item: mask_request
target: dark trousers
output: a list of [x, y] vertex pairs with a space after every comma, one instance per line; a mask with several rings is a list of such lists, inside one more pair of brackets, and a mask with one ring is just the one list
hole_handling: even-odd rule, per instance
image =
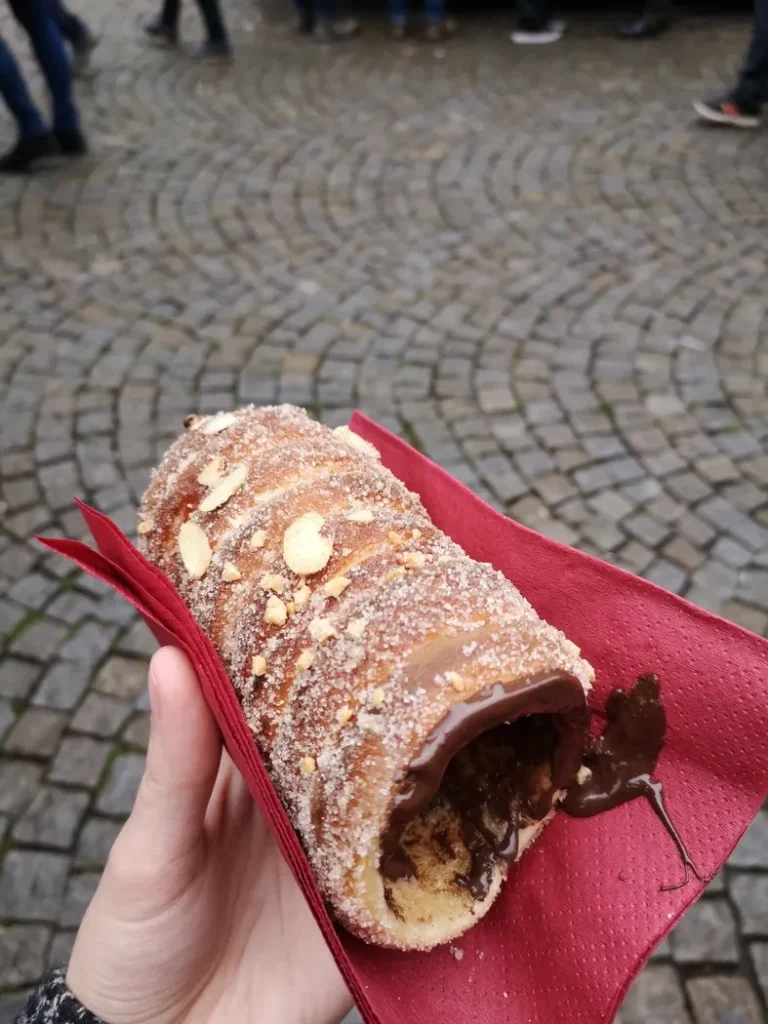
[[[442, 21], [444, 17], [444, 4], [443, 0], [424, 0], [423, 8], [425, 18], [429, 21]], [[406, 22], [408, 10], [407, 0], [389, 0], [389, 16], [391, 21], [396, 22]]]
[[[12, 12], [29, 37], [34, 53], [43, 73], [52, 98], [53, 128], [68, 131], [79, 129], [79, 120], [74, 101], [71, 69], [51, 0], [8, 0]], [[45, 130], [45, 124], [30, 97], [17, 63], [7, 46], [0, 47], [0, 93], [17, 121], [21, 136], [39, 135]]]
[[[226, 42], [227, 37], [219, 5], [218, 0], [196, 0], [204, 21], [209, 40], [213, 42]], [[177, 28], [180, 14], [181, 0], [164, 0], [161, 18], [163, 23], [175, 30]]]
[[62, 36], [75, 48], [84, 43], [88, 36], [88, 28], [82, 20], [70, 12], [60, 0], [52, 0], [54, 15], [58, 23]]
[[534, 32], [544, 30], [552, 18], [553, 8], [552, 0], [517, 0], [518, 28], [523, 31]]
[[755, 11], [752, 38], [742, 67], [738, 83], [730, 98], [739, 105], [746, 104], [761, 106], [768, 100], [768, 0], [755, 0]]

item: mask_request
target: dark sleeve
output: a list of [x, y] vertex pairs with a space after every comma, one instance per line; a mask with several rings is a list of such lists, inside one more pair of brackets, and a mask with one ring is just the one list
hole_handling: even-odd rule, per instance
[[101, 1024], [100, 1020], [89, 1011], [85, 1009], [68, 989], [65, 980], [66, 968], [59, 968], [46, 977], [35, 992], [31, 994], [25, 1006], [16, 1017], [13, 1024]]

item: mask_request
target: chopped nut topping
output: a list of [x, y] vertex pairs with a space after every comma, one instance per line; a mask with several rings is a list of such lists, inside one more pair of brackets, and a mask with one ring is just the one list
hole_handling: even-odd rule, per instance
[[264, 614], [264, 622], [271, 625], [283, 626], [287, 618], [287, 610], [286, 606], [282, 600], [274, 595], [271, 595], [267, 602]]
[[251, 667], [251, 671], [253, 675], [259, 677], [264, 675], [267, 670], [267, 659], [261, 655], [256, 655], [252, 658]]
[[347, 626], [346, 631], [348, 635], [356, 639], [360, 639], [364, 632], [368, 623], [365, 618], [356, 618], [350, 620]]
[[230, 412], [218, 414], [209, 419], [202, 424], [200, 428], [203, 434], [211, 435], [220, 433], [236, 422], [236, 416]]
[[352, 522], [364, 524], [371, 523], [374, 519], [373, 512], [369, 509], [359, 509], [353, 511], [348, 514], [347, 519]]
[[576, 775], [576, 783], [579, 785], [585, 785], [591, 778], [593, 773], [591, 769], [585, 765], [582, 765]]
[[227, 502], [244, 483], [248, 474], [248, 467], [242, 464], [222, 479], [200, 504], [199, 508], [200, 512], [209, 512], [218, 508]]
[[324, 523], [323, 517], [313, 511], [301, 516], [290, 525], [285, 532], [283, 540], [283, 557], [289, 568], [298, 575], [305, 576], [314, 574], [320, 571], [327, 565], [332, 553], [333, 545], [330, 539], [321, 535], [320, 531]]
[[465, 688], [465, 682], [462, 675], [454, 671], [450, 671], [446, 673], [446, 679], [457, 692], [463, 692]]
[[383, 688], [378, 688], [374, 690], [371, 699], [372, 705], [375, 707], [379, 707], [383, 705], [386, 696], [385, 692]]
[[315, 759], [310, 756], [304, 756], [300, 762], [300, 768], [301, 774], [305, 776], [313, 774], [317, 771], [317, 765]]
[[566, 650], [568, 654], [574, 657], [579, 657], [581, 654], [581, 649], [574, 643], [570, 640], [566, 638], [564, 641], [564, 645]]
[[325, 583], [324, 588], [325, 592], [328, 596], [338, 598], [350, 584], [351, 580], [349, 578], [342, 576], [335, 577]]
[[353, 716], [352, 710], [347, 705], [338, 711], [336, 715], [337, 721], [340, 725], [344, 725], [350, 721]]
[[259, 585], [262, 589], [272, 591], [276, 593], [281, 593], [285, 588], [287, 584], [286, 578], [280, 574], [266, 574], [259, 580]]
[[227, 561], [224, 565], [221, 575], [222, 580], [226, 582], [232, 582], [241, 579], [242, 575], [232, 561]]
[[328, 618], [314, 618], [309, 625], [309, 632], [314, 642], [321, 644], [336, 635], [336, 631]]
[[348, 547], [346, 547], [342, 549], [341, 554], [343, 557], [347, 557], [352, 553], [352, 549]]
[[405, 569], [401, 567], [393, 567], [387, 574], [385, 578], [384, 582], [389, 582], [396, 578], [405, 576]]
[[314, 652], [312, 648], [306, 648], [301, 653], [297, 660], [296, 665], [298, 671], [304, 671], [311, 667], [314, 659]]
[[296, 608], [299, 609], [303, 608], [307, 603], [311, 596], [311, 589], [305, 584], [304, 584], [294, 592], [293, 598]]
[[223, 461], [220, 457], [216, 457], [207, 464], [199, 474], [197, 478], [198, 483], [208, 487], [213, 487], [220, 480], [222, 475]]
[[403, 543], [403, 538], [397, 531], [392, 530], [388, 532], [387, 539], [393, 544], [398, 545]]
[[262, 548], [266, 542], [266, 530], [257, 530], [251, 537], [249, 543], [251, 548], [255, 550]]
[[426, 554], [422, 552], [405, 552], [400, 557], [400, 561], [408, 568], [414, 569], [423, 567], [425, 565], [427, 558]]
[[285, 602], [287, 611], [289, 615], [295, 614], [296, 610], [296, 606], [294, 601], [290, 600]]
[[231, 528], [236, 529], [243, 523], [245, 519], [245, 515], [238, 515], [230, 519], [230, 524]]
[[417, 540], [422, 537], [422, 531], [417, 528], [414, 528], [411, 533], [412, 539]]
[[154, 521], [150, 519], [139, 522], [137, 529], [137, 533], [142, 536], [147, 534], [154, 529]]
[[212, 559], [212, 551], [206, 535], [202, 528], [192, 520], [188, 520], [181, 526], [178, 537], [178, 545], [182, 561], [188, 575], [194, 579], [201, 579], [205, 574]]
[[335, 427], [333, 433], [350, 446], [368, 456], [380, 460], [381, 456], [376, 447], [355, 433], [346, 425]]

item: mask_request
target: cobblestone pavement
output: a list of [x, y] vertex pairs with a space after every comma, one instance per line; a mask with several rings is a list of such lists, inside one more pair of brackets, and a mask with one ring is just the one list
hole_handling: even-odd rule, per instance
[[[129, 530], [149, 470], [189, 412], [278, 400], [302, 403], [333, 425], [357, 405], [393, 426], [494, 504], [549, 535], [612, 560], [760, 633], [768, 627], [768, 292], [768, 143], [764, 134], [720, 134], [691, 126], [689, 101], [728, 82], [746, 40], [746, 22], [695, 21], [690, 32], [632, 48], [612, 42], [607, 25], [584, 21], [557, 47], [513, 51], [499, 22], [475, 21], [446, 50], [390, 44], [376, 25], [349, 49], [327, 50], [295, 40], [281, 24], [263, 24], [246, 0], [230, 3], [238, 59], [231, 68], [192, 65], [186, 57], [144, 48], [137, 35], [147, 5], [82, 2], [104, 39], [80, 95], [95, 152], [83, 162], [25, 180], [0, 180], [0, 631], [0, 920], [0, 1021], [49, 965], [62, 961], [139, 778], [147, 735], [145, 661], [153, 645], [127, 605], [33, 545], [33, 531], [82, 533], [71, 495], [82, 494]], [[768, 813], [763, 812], [729, 863], [635, 985], [622, 1010], [622, 1024], [758, 1024], [768, 999]], [[185, 34], [199, 32], [193, 13]]]

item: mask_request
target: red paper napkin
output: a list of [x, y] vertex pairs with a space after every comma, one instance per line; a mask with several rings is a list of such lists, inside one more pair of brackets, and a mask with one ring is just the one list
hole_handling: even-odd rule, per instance
[[[627, 989], [652, 950], [704, 888], [698, 881], [671, 893], [660, 888], [683, 877], [675, 847], [643, 800], [585, 821], [560, 814], [512, 872], [489, 916], [459, 941], [428, 953], [399, 953], [366, 945], [334, 927], [323, 905], [304, 854], [264, 771], [221, 661], [168, 580], [139, 554], [108, 517], [80, 504], [99, 551], [75, 541], [51, 539], [41, 541], [118, 590], [139, 609], [160, 642], [180, 645], [192, 659], [228, 747], [294, 872], [367, 1024], [471, 1024], [604, 1024], [612, 1019]], [[381, 450], [383, 463], [421, 497], [434, 522], [477, 559], [491, 562], [518, 586], [542, 616], [566, 632], [597, 670], [592, 707], [600, 712], [611, 689], [651, 670], [661, 676], [668, 721], [667, 741], [658, 768], [673, 818], [701, 872], [710, 877], [720, 868], [768, 793], [768, 642], [615, 567], [554, 542], [498, 514], [447, 473], [377, 424], [356, 413], [351, 427]]]

